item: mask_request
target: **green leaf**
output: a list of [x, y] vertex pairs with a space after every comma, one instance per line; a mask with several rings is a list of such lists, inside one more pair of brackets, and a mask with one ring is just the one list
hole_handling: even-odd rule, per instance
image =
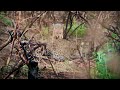
[[0, 19], [4, 24], [8, 26], [12, 26], [12, 21], [4, 16], [5, 15], [0, 14]]

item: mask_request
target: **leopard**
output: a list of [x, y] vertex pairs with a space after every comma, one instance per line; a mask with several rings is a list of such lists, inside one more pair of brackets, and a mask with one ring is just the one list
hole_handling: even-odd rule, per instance
[[61, 62], [65, 60], [65, 57], [54, 51], [52, 51], [48, 49], [47, 49], [42, 52], [41, 53], [41, 48], [39, 48], [35, 50], [35, 55], [38, 59], [38, 61], [42, 60], [43, 58], [44, 60], [51, 59], [55, 59], [53, 60], [57, 61]]

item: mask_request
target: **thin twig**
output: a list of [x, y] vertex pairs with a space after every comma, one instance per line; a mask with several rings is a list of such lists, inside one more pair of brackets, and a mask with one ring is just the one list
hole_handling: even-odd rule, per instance
[[83, 63], [85, 67], [85, 68], [89, 75], [89, 72], [87, 68], [86, 64], [82, 56], [81, 55], [78, 44], [77, 47], [77, 49], [80, 56], [80, 61], [81, 59]]
[[53, 66], [52, 63], [48, 57], [48, 61], [49, 61], [54, 73], [55, 73], [55, 74], [57, 78], [57, 80], [58, 78], [59, 80], [58, 75]]
[[21, 38], [24, 36], [27, 31], [26, 32], [27, 27], [31, 28], [31, 27], [35, 21], [37, 21], [45, 12], [46, 14], [46, 11], [36, 16], [34, 20], [34, 17], [32, 21], [31, 19], [31, 22], [26, 25], [22, 32]]
[[4, 48], [10, 43], [13, 41], [13, 37], [10, 31], [8, 31], [10, 36], [9, 37], [7, 41], [0, 46], [0, 51]]

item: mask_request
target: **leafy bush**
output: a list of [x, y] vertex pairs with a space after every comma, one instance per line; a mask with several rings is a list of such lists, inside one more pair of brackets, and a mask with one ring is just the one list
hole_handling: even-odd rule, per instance
[[10, 19], [6, 18], [3, 12], [1, 13], [0, 14], [0, 22], [1, 20], [4, 24], [8, 26], [12, 26], [12, 21]]
[[[73, 25], [71, 29], [70, 30], [69, 34], [70, 34], [73, 32], [72, 36], [73, 35], [74, 36], [76, 36], [76, 32], [77, 31], [77, 35], [79, 37], [83, 37], [86, 33], [86, 28], [85, 24], [83, 24], [81, 25], [74, 19], [73, 21]], [[70, 26], [71, 25], [68, 25], [68, 29]], [[72, 31], [75, 30], [75, 29], [77, 30], [75, 31], [75, 32]], [[78, 27], [78, 25], [79, 25], [81, 26]], [[78, 28], [77, 29], [76, 28], [77, 26]]]
[[2, 66], [0, 69], [0, 79], [3, 79], [7, 74], [11, 72], [12, 68], [12, 66], [10, 65], [6, 66]]
[[106, 49], [101, 50], [100, 50], [97, 52], [95, 52], [93, 53], [96, 61], [97, 61], [96, 64], [97, 73], [97, 77], [101, 79], [113, 79], [117, 78], [116, 75], [115, 75], [108, 70], [110, 69], [108, 69], [106, 64], [107, 60], [107, 53], [110, 52], [116, 52], [115, 48], [112, 46], [112, 42], [108, 42], [110, 43], [107, 43], [107, 50], [106, 48], [106, 44], [104, 47]]
[[105, 64], [106, 60], [106, 55], [103, 51], [99, 51], [98, 53], [97, 51], [97, 58], [96, 56], [97, 63], [96, 64], [98, 72], [97, 75], [99, 78], [105, 79], [109, 78], [108, 74], [110, 73], [107, 73], [106, 62]]
[[26, 76], [28, 76], [28, 67], [29, 66], [25, 65], [23, 67], [22, 66], [20, 70], [21, 74], [21, 75]]

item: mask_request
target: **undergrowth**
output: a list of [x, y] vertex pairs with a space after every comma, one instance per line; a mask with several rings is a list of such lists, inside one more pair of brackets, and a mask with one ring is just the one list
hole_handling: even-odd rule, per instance
[[4, 12], [0, 12], [0, 21], [6, 25], [8, 26], [12, 26], [12, 21], [9, 19], [5, 17], [5, 13]]
[[113, 41], [108, 42], [105, 46], [104, 44], [104, 48], [103, 48], [97, 52], [93, 52], [95, 53], [93, 54], [95, 58], [96, 62], [97, 75], [96, 76], [101, 79], [116, 79], [117, 77], [118, 76], [113, 73], [111, 73], [107, 67], [106, 63], [107, 61], [107, 54], [110, 52], [117, 52], [117, 50], [113, 45]]
[[[72, 32], [74, 33], [72, 34], [72, 36], [76, 36], [76, 31], [77, 31], [77, 37], [82, 37], [85, 36], [86, 33], [88, 31], [86, 30], [87, 28], [85, 24], [82, 24], [80, 25], [80, 23], [76, 21], [75, 19], [73, 20], [73, 25], [72, 25], [72, 28], [70, 30], [69, 34], [71, 34]], [[75, 30], [76, 29], [76, 31], [73, 32], [73, 30]], [[67, 26], [70, 27], [70, 25]], [[77, 30], [76, 27], [78, 27]], [[80, 26], [79, 25], [80, 25]], [[79, 26], [79, 27], [78, 26]]]

